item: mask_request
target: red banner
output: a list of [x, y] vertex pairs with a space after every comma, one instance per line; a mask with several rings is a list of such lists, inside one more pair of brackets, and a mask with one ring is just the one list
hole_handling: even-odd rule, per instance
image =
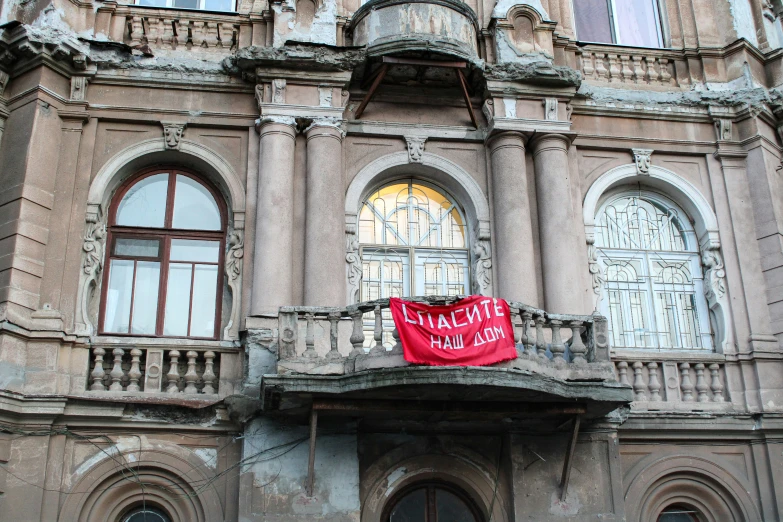
[[508, 303], [504, 300], [478, 296], [469, 296], [452, 305], [436, 306], [390, 298], [390, 309], [403, 346], [405, 360], [412, 363], [443, 366], [451, 365], [462, 366], [481, 366], [516, 358], [516, 350]]

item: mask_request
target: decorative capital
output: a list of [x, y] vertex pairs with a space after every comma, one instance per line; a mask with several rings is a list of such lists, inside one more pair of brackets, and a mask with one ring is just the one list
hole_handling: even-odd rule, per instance
[[166, 149], [178, 149], [182, 137], [186, 126], [184, 123], [166, 122], [160, 122], [163, 126], [164, 139], [166, 144]]
[[405, 136], [405, 140], [407, 144], [409, 159], [409, 163], [421, 163], [427, 137], [409, 136]]
[[643, 175], [648, 175], [651, 164], [651, 154], [655, 151], [651, 149], [631, 149], [634, 159], [635, 164], [637, 169], [637, 173]]

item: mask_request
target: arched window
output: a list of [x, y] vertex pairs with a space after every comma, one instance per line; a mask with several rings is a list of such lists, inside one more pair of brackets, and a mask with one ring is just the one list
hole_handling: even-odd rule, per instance
[[611, 339], [613, 347], [664, 349], [712, 349], [707, 302], [703, 290], [703, 277], [698, 244], [694, 231], [685, 213], [670, 201], [656, 194], [636, 191], [611, 197], [600, 209], [596, 218], [595, 241], [606, 282], [603, 290], [601, 312], [609, 318]]
[[704, 519], [700, 512], [687, 506], [675, 505], [674, 506], [670, 506], [663, 510], [658, 517], [657, 522], [702, 522]]
[[376, 191], [365, 200], [359, 218], [359, 235], [363, 269], [361, 300], [372, 300], [385, 297], [402, 297], [416, 295], [462, 295], [470, 293], [469, 260], [465, 216], [451, 197], [438, 188], [413, 180], [400, 180], [387, 185]]
[[412, 486], [403, 490], [392, 498], [386, 507], [381, 522], [434, 522], [438, 521], [461, 522], [483, 522], [483, 517], [473, 501], [461, 490], [451, 485], [444, 483], [425, 483]]
[[171, 522], [171, 518], [162, 510], [151, 506], [144, 506], [133, 509], [121, 517], [121, 522]]
[[222, 273], [226, 220], [223, 202], [214, 189], [191, 173], [176, 169], [160, 169], [140, 174], [127, 182], [117, 193], [110, 208], [107, 242], [108, 256], [108, 271], [102, 287], [101, 332], [107, 334], [209, 338], [217, 338], [220, 326], [220, 306], [223, 280]]

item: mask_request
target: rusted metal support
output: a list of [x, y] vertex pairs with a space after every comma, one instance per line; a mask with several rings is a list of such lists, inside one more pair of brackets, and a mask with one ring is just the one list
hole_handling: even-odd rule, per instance
[[560, 500], [565, 502], [574, 453], [580, 426], [581, 416], [577, 414], [574, 418], [574, 423], [573, 430], [566, 454], [563, 471], [560, 483], [561, 492], [560, 495]]
[[308, 497], [312, 497], [314, 484], [314, 467], [316, 443], [317, 424], [318, 416], [318, 409], [312, 408], [310, 416], [310, 441], [309, 450], [308, 473], [306, 481], [306, 494]]
[[461, 69], [457, 69], [457, 73], [461, 86], [464, 99], [473, 125], [478, 130], [478, 125], [477, 121], [472, 105], [468, 91], [467, 86], [467, 82], [463, 72]]
[[390, 66], [386, 62], [381, 66], [380, 71], [374, 80], [369, 90], [357, 109], [354, 115], [354, 119], [359, 119], [366, 107], [372, 97], [375, 93], [386, 74]]

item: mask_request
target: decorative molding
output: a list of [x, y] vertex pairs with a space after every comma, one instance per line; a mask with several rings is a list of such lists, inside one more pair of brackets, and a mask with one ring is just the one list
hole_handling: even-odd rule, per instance
[[566, 106], [566, 119], [569, 123], [570, 122], [572, 121], [572, 116], [574, 108], [573, 104], [569, 102]]
[[359, 294], [362, 277], [362, 262], [359, 248], [360, 244], [356, 233], [346, 233], [346, 262], [348, 293], [347, 291], [349, 305], [359, 302]]
[[286, 79], [273, 79], [271, 85], [272, 92], [271, 97], [271, 103], [276, 104], [286, 104]]
[[491, 295], [492, 277], [491, 269], [492, 263], [489, 241], [479, 239], [477, 234], [474, 238], [473, 250], [474, 256], [473, 285], [473, 292], [478, 294], [487, 296]]
[[84, 76], [72, 76], [70, 82], [70, 101], [82, 101], [86, 100], [86, 96], [88, 83], [88, 78]]
[[414, 136], [405, 136], [404, 138], [407, 144], [409, 163], [421, 163], [425, 147], [426, 137]]
[[231, 305], [230, 318], [224, 330], [224, 339], [238, 339], [239, 335], [242, 283], [243, 278], [244, 244], [244, 230], [234, 230], [229, 234], [228, 241], [228, 250], [226, 254], [225, 269], [229, 287], [232, 293], [232, 301]]
[[716, 345], [721, 354], [733, 351], [730, 347], [733, 343], [734, 334], [732, 322], [729, 315], [729, 303], [726, 280], [726, 273], [720, 250], [719, 242], [711, 242], [703, 246], [701, 253], [701, 259], [704, 270], [704, 293], [710, 309], [713, 313], [716, 338]]
[[651, 154], [655, 151], [651, 149], [637, 149], [635, 148], [631, 150], [634, 160], [636, 166], [637, 172], [642, 175], [648, 175], [650, 170], [651, 162]]
[[543, 102], [545, 109], [545, 120], [550, 121], [558, 121], [558, 100], [555, 98], [545, 98]]
[[720, 141], [728, 141], [732, 140], [732, 122], [730, 119], [720, 118], [715, 119], [715, 126], [717, 134], [717, 139]]
[[167, 149], [179, 149], [180, 142], [183, 136], [186, 125], [187, 124], [174, 122], [162, 122], [164, 138]]
[[3, 96], [4, 92], [5, 89], [8, 83], [10, 77], [9, 74], [1, 70], [0, 71], [0, 96]]
[[487, 99], [482, 106], [482, 111], [487, 121], [487, 122], [491, 123], [494, 118], [495, 112], [494, 101], [491, 99]]
[[93, 320], [92, 305], [97, 295], [104, 262], [104, 241], [106, 234], [105, 225], [99, 221], [90, 221], [91, 216], [88, 214], [86, 233], [83, 240], [82, 270], [80, 274], [80, 282], [77, 299], [77, 317], [76, 334], [91, 335], [97, 330]]
[[601, 266], [598, 260], [598, 254], [594, 236], [587, 238], [588, 258], [588, 268], [591, 276], [593, 292], [596, 296], [595, 301], [594, 310], [597, 311], [601, 296], [602, 289], [606, 280]]

